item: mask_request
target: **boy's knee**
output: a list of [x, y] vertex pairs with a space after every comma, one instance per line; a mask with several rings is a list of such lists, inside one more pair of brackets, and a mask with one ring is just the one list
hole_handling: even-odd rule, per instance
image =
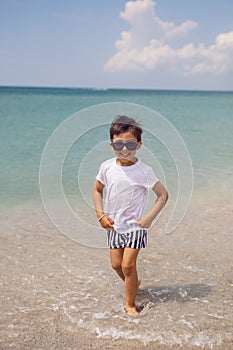
[[121, 264], [120, 262], [111, 261], [113, 262], [111, 264], [113, 269], [117, 271], [122, 269]]
[[127, 262], [123, 262], [122, 267], [122, 269], [124, 273], [126, 276], [131, 274], [136, 268], [136, 267], [135, 263]]

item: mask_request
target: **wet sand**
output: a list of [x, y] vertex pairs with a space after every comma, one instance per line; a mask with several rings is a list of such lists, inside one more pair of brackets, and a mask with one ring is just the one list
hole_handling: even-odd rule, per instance
[[[0, 322], [1, 326], [0, 349], [63, 349], [67, 350], [110, 349], [134, 350], [175, 349], [233, 349], [233, 261], [232, 257], [233, 229], [232, 205], [223, 207], [209, 208], [200, 208], [185, 218], [174, 234], [167, 236], [163, 233], [159, 222], [155, 230], [151, 231], [147, 249], [140, 253], [138, 269], [143, 280], [142, 287], [138, 292], [137, 303], [142, 309], [140, 323], [126, 317], [120, 307], [114, 305], [114, 299], [118, 303], [123, 303], [124, 290], [111, 268], [107, 249], [93, 249], [81, 246], [62, 235], [52, 224], [43, 210], [5, 212], [1, 214], [1, 274], [0, 289], [1, 311]], [[151, 334], [161, 334], [161, 338], [153, 336], [146, 341], [137, 336], [143, 326], [148, 332], [151, 324]], [[76, 303], [77, 295], [91, 280], [91, 288], [78, 306]], [[118, 324], [120, 331], [117, 335], [105, 330], [117, 329]], [[105, 301], [114, 290], [117, 298], [112, 294], [108, 306]], [[99, 314], [106, 308], [110, 318]], [[124, 326], [129, 335], [121, 333]], [[199, 342], [196, 335], [203, 337]], [[113, 324], [110, 317], [118, 322]], [[94, 316], [90, 317], [90, 307]]]

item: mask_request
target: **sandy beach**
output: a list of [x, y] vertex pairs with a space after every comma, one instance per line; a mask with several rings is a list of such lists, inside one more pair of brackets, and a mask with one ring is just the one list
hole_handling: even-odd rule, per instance
[[123, 309], [124, 288], [111, 269], [107, 249], [94, 249], [79, 245], [61, 234], [52, 224], [43, 209], [28, 211], [20, 209], [1, 213], [1, 332], [0, 349], [79, 349], [83, 350], [94, 349], [177, 349], [181, 348], [194, 349], [233, 349], [233, 339], [232, 294], [233, 290], [232, 231], [232, 205], [219, 208], [201, 208], [189, 212], [174, 234], [167, 236], [160, 230], [163, 218], [150, 233], [150, 245], [140, 254], [138, 269], [143, 281], [137, 297], [137, 303], [143, 309], [139, 317], [135, 319], [125, 316]]
[[[233, 47], [233, 1], [169, 1], [143, 0], [91, 1], [59, 1], [1, 0], [0, 5], [0, 24], [2, 36], [0, 51], [0, 248], [0, 350], [233, 350], [233, 81], [232, 77]], [[111, 217], [113, 213], [122, 215], [122, 219], [112, 218], [121, 229], [136, 224], [147, 227], [155, 210], [154, 203], [163, 191], [154, 191], [157, 178], [168, 191], [169, 199], [148, 230], [146, 249], [140, 251], [137, 261], [137, 271], [142, 282], [137, 292], [136, 303], [139, 313], [136, 318], [128, 316], [125, 311], [125, 285], [111, 266], [106, 232], [97, 219], [93, 202], [93, 185], [102, 163], [116, 156], [122, 159], [110, 164], [118, 164], [111, 181], [107, 170], [102, 172], [104, 214]], [[122, 128], [109, 133], [113, 120], [120, 115], [135, 119], [142, 129], [142, 148], [138, 133], [130, 127], [121, 140]], [[152, 168], [156, 177], [143, 166], [143, 177], [137, 176], [134, 167], [125, 169], [135, 161], [134, 156]], [[143, 214], [139, 210], [146, 193], [143, 189], [149, 189]], [[123, 143], [113, 146], [116, 135]], [[126, 142], [137, 140], [136, 148]], [[102, 197], [102, 185], [95, 196]], [[101, 203], [95, 204], [102, 212]], [[147, 218], [140, 216], [150, 212]]]

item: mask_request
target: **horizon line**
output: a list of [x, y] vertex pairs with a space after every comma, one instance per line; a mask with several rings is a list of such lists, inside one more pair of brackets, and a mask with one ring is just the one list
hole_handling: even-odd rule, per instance
[[26, 88], [33, 89], [57, 89], [78, 90], [88, 90], [97, 91], [101, 92], [114, 90], [115, 91], [125, 90], [138, 91], [159, 91], [190, 92], [233, 92], [233, 90], [219, 89], [221, 90], [213, 89], [193, 89], [171, 88], [139, 88], [132, 87], [134, 88], [128, 87], [89, 87], [75, 86], [77, 87], [71, 86], [64, 86], [42, 85], [0, 85], [0, 88], [17, 88], [28, 89]]

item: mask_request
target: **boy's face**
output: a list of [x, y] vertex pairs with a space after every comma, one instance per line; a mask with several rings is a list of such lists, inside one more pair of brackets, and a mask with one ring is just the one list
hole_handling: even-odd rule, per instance
[[114, 151], [117, 157], [117, 159], [120, 165], [131, 165], [136, 162], [135, 161], [135, 155], [137, 150], [141, 147], [142, 143], [141, 141], [137, 143], [137, 138], [133, 135], [131, 131], [128, 131], [123, 133], [116, 135], [113, 136], [113, 140], [110, 144], [111, 147]]

